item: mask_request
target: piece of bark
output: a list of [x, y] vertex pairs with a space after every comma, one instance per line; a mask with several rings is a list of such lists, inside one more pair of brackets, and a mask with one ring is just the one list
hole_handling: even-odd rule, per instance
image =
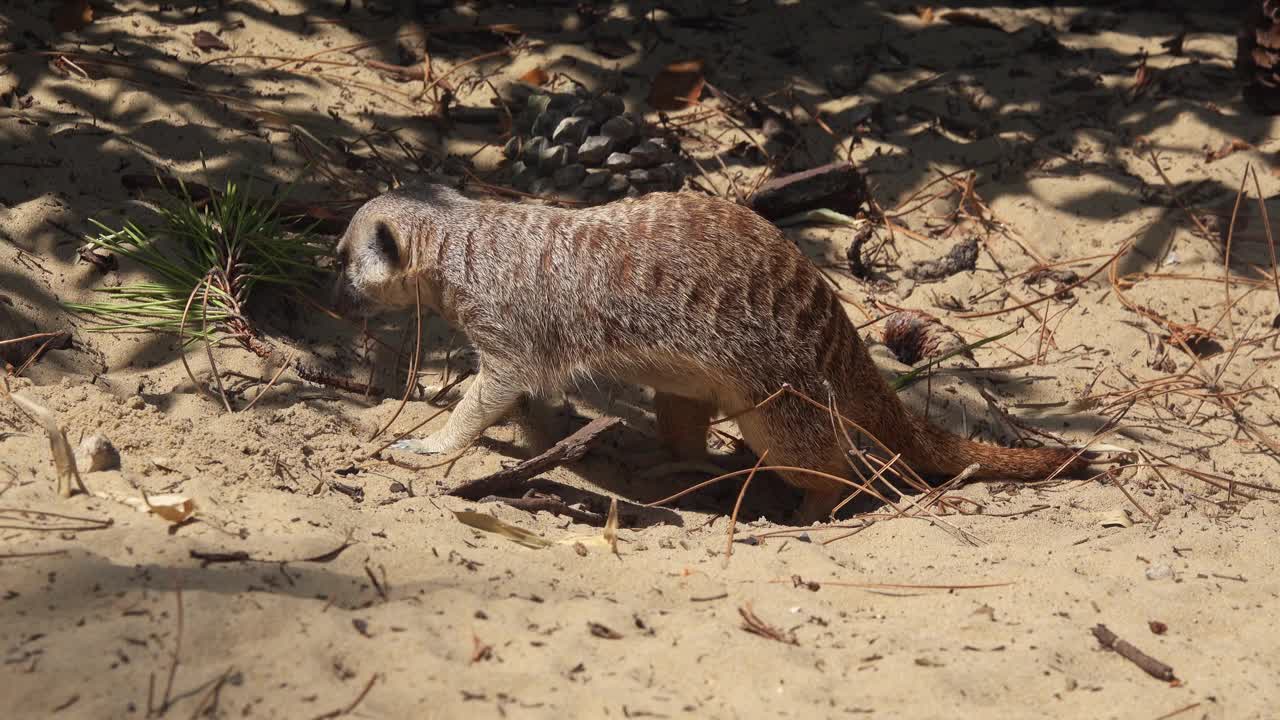
[[450, 491], [450, 495], [473, 500], [478, 500], [493, 495], [512, 495], [523, 482], [557, 466], [578, 460], [585, 454], [589, 446], [604, 432], [620, 421], [617, 417], [606, 416], [594, 420], [538, 456], [484, 477], [468, 481]]
[[856, 213], [869, 197], [865, 180], [855, 166], [840, 161], [829, 164], [773, 179], [761, 186], [748, 202], [751, 209], [771, 220], [818, 208], [827, 208], [850, 215]]
[[578, 509], [571, 506], [558, 496], [542, 494], [531, 490], [522, 497], [518, 498], [512, 498], [493, 495], [483, 498], [480, 502], [497, 502], [534, 514], [540, 511], [545, 511], [553, 514], [567, 517], [578, 522], [594, 526], [601, 527], [605, 525], [606, 517], [597, 513]]
[[1172, 681], [1176, 679], [1172, 667], [1147, 655], [1125, 640], [1121, 639], [1104, 625], [1098, 624], [1092, 629], [1092, 633], [1103, 647], [1110, 649], [1126, 659], [1131, 661], [1151, 676], [1164, 681]]
[[937, 280], [965, 271], [975, 270], [978, 251], [978, 244], [976, 238], [967, 237], [952, 247], [946, 255], [936, 260], [927, 260], [919, 262], [905, 271], [907, 277], [920, 281]]

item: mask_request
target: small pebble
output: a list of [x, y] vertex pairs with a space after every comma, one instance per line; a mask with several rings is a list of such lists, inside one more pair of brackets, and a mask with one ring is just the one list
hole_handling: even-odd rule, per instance
[[1156, 565], [1149, 565], [1145, 570], [1145, 575], [1148, 580], [1160, 580], [1174, 576], [1173, 570], [1168, 564], [1158, 564]]
[[76, 464], [79, 471], [84, 472], [95, 472], [105, 470], [116, 469], [120, 468], [120, 457], [118, 451], [107, 437], [101, 434], [95, 434], [84, 438], [75, 454]]

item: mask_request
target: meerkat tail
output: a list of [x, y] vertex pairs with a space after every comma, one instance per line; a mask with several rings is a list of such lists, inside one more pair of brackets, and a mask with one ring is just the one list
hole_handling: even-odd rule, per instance
[[1070, 475], [1090, 465], [1087, 457], [1073, 458], [1075, 451], [1069, 448], [1007, 448], [966, 439], [937, 426], [907, 408], [898, 395], [873, 368], [873, 362], [860, 340], [850, 338], [846, 353], [836, 353], [827, 374], [828, 378], [844, 380], [840, 411], [895, 452], [915, 471], [923, 475], [957, 475], [975, 462], [981, 467], [972, 477], [979, 479], [1039, 480], [1058, 472]]
[[978, 479], [1039, 480], [1057, 474], [1071, 475], [1087, 466], [1088, 461], [1069, 448], [1008, 448], [969, 440], [937, 427], [912, 414], [913, 431], [924, 439], [923, 448], [928, 457], [916, 459], [913, 469], [930, 468], [936, 474], [955, 475], [976, 462], [980, 467], [971, 477]]
[[887, 383], [880, 381], [878, 390], [885, 408], [892, 408], [887, 412], [881, 412], [873, 423], [881, 427], [888, 437], [879, 439], [896, 452], [901, 452], [907, 464], [920, 474], [956, 475], [976, 462], [981, 468], [971, 476], [977, 479], [1037, 480], [1062, 472], [1069, 475], [1089, 465], [1086, 459], [1074, 457], [1077, 453], [1069, 448], [1009, 448], [970, 440], [938, 427], [921, 416], [910, 411]]

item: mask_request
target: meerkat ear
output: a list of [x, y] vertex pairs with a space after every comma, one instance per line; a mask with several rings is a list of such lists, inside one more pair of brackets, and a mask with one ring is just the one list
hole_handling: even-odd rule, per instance
[[400, 254], [396, 239], [389, 225], [383, 222], [378, 222], [375, 227], [375, 235], [376, 247], [378, 251], [386, 260], [390, 264], [394, 266], [399, 265]]

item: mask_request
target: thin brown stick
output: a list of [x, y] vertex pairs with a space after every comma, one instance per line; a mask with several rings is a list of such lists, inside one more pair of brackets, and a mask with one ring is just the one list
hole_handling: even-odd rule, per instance
[[1133, 243], [1131, 239], [1123, 245], [1120, 250], [1115, 253], [1106, 261], [1086, 276], [1049, 294], [1030, 301], [1024, 302], [1014, 306], [986, 312], [961, 313], [954, 316], [960, 318], [971, 319], [994, 316], [1032, 306], [1059, 297], [1091, 280], [1105, 270], [1113, 266], [1122, 255], [1129, 250]]
[[1212, 234], [1196, 214], [1191, 211], [1182, 200], [1182, 193], [1174, 193], [1175, 186], [1159, 164], [1157, 153], [1153, 150], [1150, 153], [1149, 161], [1161, 178], [1170, 192], [1173, 200], [1179, 207], [1193, 222], [1200, 230], [1205, 238], [1211, 238]]
[[[822, 585], [871, 589], [910, 589], [933, 590], [952, 590], [983, 589], [1013, 586], [1015, 582], [1004, 582], [969, 584], [915, 584], [893, 583], [868, 583], [845, 581], [821, 581]], [[769, 581], [773, 583], [786, 583], [793, 582], [789, 579], [785, 580], [777, 579]]]
[[438, 75], [429, 83], [425, 83], [423, 88], [417, 97], [422, 97], [445, 81], [450, 75], [464, 67], [474, 63], [500, 56], [513, 54], [529, 48], [528, 42], [486, 53], [467, 59]]
[[1230, 263], [1232, 243], [1240, 206], [1244, 197], [1244, 187], [1251, 165], [1246, 162], [1246, 169], [1241, 178], [1240, 185], [1233, 207], [1225, 244], [1225, 251], [1223, 263], [1223, 282], [1225, 297], [1225, 313], [1227, 321], [1228, 337], [1232, 336], [1234, 332], [1233, 325], [1230, 318], [1230, 310], [1233, 304], [1231, 300]]
[[738, 609], [740, 615], [743, 620], [742, 629], [752, 634], [786, 644], [797, 645], [799, 644], [793, 634], [786, 633], [760, 619], [754, 612], [749, 602]]
[[756, 472], [763, 463], [768, 453], [767, 448], [760, 456], [755, 465], [747, 476], [737, 497], [730, 519], [727, 531], [725, 557], [721, 567], [727, 568], [732, 554], [734, 537], [736, 529], [736, 524], [739, 511], [747, 490]]
[[[187, 359], [185, 348], [179, 347], [179, 358], [190, 380], [197, 389], [212, 399], [218, 399], [216, 395], [197, 380]], [[196, 285], [191, 291], [181, 317], [178, 332], [179, 343], [184, 344], [186, 322], [196, 295], [203, 285]]]
[[354, 700], [348, 705], [342, 708], [317, 715], [313, 720], [328, 720], [350, 714], [363, 701], [379, 678], [379, 673], [374, 673], [368, 682]]
[[61, 335], [64, 331], [55, 331], [51, 332], [42, 332], [16, 338], [4, 340], [0, 340], [0, 346], [45, 338], [53, 339]]
[[420, 283], [415, 283], [415, 310], [416, 334], [414, 355], [410, 364], [405, 389], [399, 404], [391, 418], [370, 437], [368, 441], [373, 441], [391, 426], [401, 413], [406, 405], [408, 398], [417, 382], [417, 372], [421, 354], [422, 338], [422, 308]]
[[26, 359], [13, 373], [13, 377], [19, 377], [38, 359], [49, 345], [57, 339], [56, 336], [45, 339], [34, 351], [28, 355]]
[[1157, 720], [1167, 720], [1199, 707], [1202, 703], [1198, 701], [1164, 714], [1154, 719]]
[[184, 609], [181, 583], [179, 582], [175, 591], [177, 608], [176, 623], [177, 628], [172, 659], [161, 701], [157, 714], [162, 715], [168, 711], [172, 702], [172, 690], [180, 660], [184, 627]]
[[294, 355], [291, 351], [289, 356], [276, 372], [271, 379], [259, 394], [252, 399], [248, 405], [244, 407], [242, 411], [248, 411], [269, 391], [283, 373], [291, 365]]
[[229, 679], [235, 667], [228, 667], [216, 680], [211, 683], [209, 689], [201, 696], [191, 714], [188, 720], [197, 720], [206, 710], [206, 706], [213, 702], [213, 706], [209, 708], [210, 713], [216, 711], [216, 699], [223, 686]]
[[1152, 677], [1168, 682], [1176, 679], [1172, 667], [1144, 653], [1128, 642], [1120, 638], [1103, 624], [1097, 624], [1091, 631], [1103, 647], [1112, 650], [1118, 654], [1136, 665]]
[[212, 345], [209, 339], [208, 330], [207, 312], [210, 283], [207, 275], [204, 282], [204, 290], [202, 302], [202, 335], [207, 356], [218, 390], [219, 395], [225, 408], [228, 413], [233, 412], [219, 373], [212, 351]]

